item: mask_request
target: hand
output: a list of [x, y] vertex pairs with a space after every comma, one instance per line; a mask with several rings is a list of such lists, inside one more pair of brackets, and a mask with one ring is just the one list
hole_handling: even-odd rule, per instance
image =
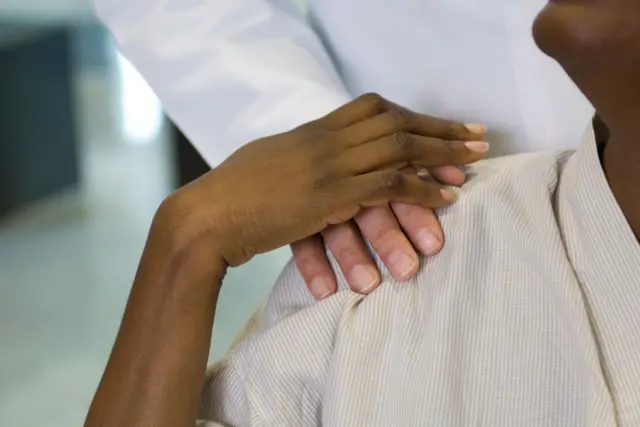
[[[286, 133], [258, 140], [241, 148], [218, 167], [199, 179], [177, 191], [164, 202], [156, 217], [156, 229], [169, 230], [177, 250], [193, 248], [195, 244], [204, 242], [208, 253], [219, 254], [227, 265], [236, 266], [245, 263], [254, 256], [311, 236], [331, 226], [343, 223], [357, 216], [364, 208], [398, 202], [435, 208], [451, 204], [456, 195], [436, 182], [420, 179], [416, 174], [401, 171], [407, 166], [431, 168], [447, 165], [463, 165], [480, 160], [485, 150], [476, 150], [479, 144], [448, 140], [455, 136], [471, 137], [471, 133], [462, 126], [429, 117], [393, 110], [371, 116], [372, 97], [362, 97], [322, 118]], [[436, 137], [420, 136], [421, 129], [429, 129]]]
[[103, 377], [87, 417], [86, 426], [123, 425], [185, 425], [192, 423], [201, 391], [220, 286], [227, 267], [241, 265], [256, 255], [311, 236], [331, 226], [349, 221], [365, 208], [399, 202], [434, 208], [453, 203], [455, 194], [434, 181], [424, 181], [414, 172], [403, 172], [406, 167], [440, 167], [444, 165], [463, 165], [480, 159], [483, 154], [475, 150], [478, 144], [421, 136], [419, 128], [429, 128], [442, 138], [452, 134], [458, 125], [423, 116], [386, 112], [370, 117], [370, 96], [355, 101], [319, 120], [282, 134], [255, 141], [238, 150], [217, 168], [169, 196], [162, 204], [155, 216], [126, 308], [121, 327]]
[[[350, 286], [356, 292], [368, 294], [380, 284], [380, 276], [361, 235], [368, 240], [397, 280], [405, 280], [416, 274], [418, 267], [418, 257], [415, 247], [422, 255], [429, 256], [439, 253], [444, 241], [444, 235], [434, 211], [425, 207], [401, 203], [392, 204], [364, 209], [354, 220], [328, 227], [320, 233], [292, 244], [295, 261], [310, 291], [318, 300], [335, 293], [337, 286], [335, 275], [326, 256], [325, 244], [334, 255]], [[387, 116], [397, 121], [396, 131], [416, 135], [462, 141], [477, 141], [484, 138], [484, 126], [475, 124], [465, 125], [441, 121], [411, 112], [388, 101], [377, 95], [366, 95], [355, 102], [332, 113], [332, 127], [357, 124], [363, 139], [371, 131], [367, 128], [376, 124], [371, 118], [378, 116]], [[454, 166], [443, 166], [429, 169], [430, 177], [444, 184], [459, 186], [465, 182], [464, 173]], [[483, 153], [488, 148], [485, 143], [479, 142], [473, 148]]]

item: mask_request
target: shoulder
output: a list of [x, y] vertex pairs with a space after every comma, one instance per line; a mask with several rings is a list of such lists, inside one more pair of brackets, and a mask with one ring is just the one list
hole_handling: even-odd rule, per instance
[[[536, 244], [555, 232], [553, 198], [561, 170], [571, 152], [525, 154], [483, 161], [468, 168], [469, 181], [460, 191], [459, 199], [454, 205], [438, 212], [447, 240], [442, 253], [424, 261], [420, 271], [411, 283], [397, 283], [386, 270], [377, 255], [371, 251], [383, 274], [383, 286], [367, 298], [351, 292], [333, 258], [328, 254], [338, 276], [339, 293], [319, 303], [310, 295], [294, 263], [290, 261], [279, 277], [266, 303], [253, 318], [243, 340], [222, 364], [210, 371], [206, 389], [235, 389], [239, 383], [246, 392], [246, 406], [274, 425], [293, 425], [304, 419], [312, 419], [320, 411], [327, 379], [336, 363], [336, 352], [351, 360], [361, 360], [370, 349], [375, 352], [397, 341], [399, 349], [406, 344], [400, 338], [410, 335], [410, 344], [435, 342], [427, 337], [430, 330], [461, 331], [452, 321], [471, 324], [486, 320], [482, 316], [504, 312], [507, 308], [498, 303], [506, 301], [533, 300], [533, 296], [518, 287], [506, 286], [515, 280], [524, 288], [534, 289], [535, 271], [530, 265], [544, 265], [546, 256], [558, 258], [563, 245], [555, 243]], [[487, 294], [501, 295], [494, 310], [481, 309]], [[532, 242], [537, 248], [523, 255], [524, 247]], [[219, 401], [207, 395], [205, 389], [205, 401]], [[228, 371], [233, 373], [234, 381], [230, 381]]]
[[484, 160], [468, 167], [467, 172], [467, 182], [461, 190], [461, 194], [474, 196], [480, 191], [489, 189], [500, 190], [524, 186], [529, 186], [538, 188], [553, 187], [557, 185], [558, 175], [562, 170], [566, 162], [575, 151], [544, 151], [546, 152], [525, 153]]
[[[542, 222], [553, 228], [553, 197], [563, 165], [573, 152], [565, 151], [520, 154], [482, 161], [468, 167], [467, 171], [468, 181], [459, 191], [459, 199], [454, 205], [437, 211], [446, 236], [445, 247], [441, 254], [426, 261], [440, 265], [469, 262], [465, 257], [468, 253], [460, 248], [512, 245], [514, 239], [505, 239], [514, 233], [514, 228], [522, 228], [518, 235], [525, 236], [524, 230], [539, 230]], [[299, 341], [301, 336], [310, 338], [308, 347], [331, 346], [330, 334], [323, 332], [337, 326], [347, 306], [357, 305], [363, 297], [350, 291], [346, 280], [331, 253], [326, 253], [336, 273], [338, 281], [338, 294], [320, 303], [311, 296], [294, 262], [290, 260], [281, 273], [265, 303], [258, 309], [243, 331], [234, 352], [236, 357], [240, 354], [252, 355], [257, 347], [268, 346], [286, 348]], [[395, 282], [377, 254], [370, 248], [373, 257], [383, 275], [383, 283]]]
[[561, 173], [567, 160], [571, 157], [573, 151], [529, 153], [484, 160], [467, 168], [467, 182], [458, 192], [458, 202], [437, 212], [446, 234], [448, 226], [458, 230], [461, 226], [471, 227], [470, 222], [481, 224], [489, 219], [488, 215], [495, 218], [521, 211], [537, 211], [552, 204]]
[[[574, 151], [551, 151], [535, 153], [526, 153], [484, 160], [468, 167], [466, 171], [467, 183], [458, 192], [459, 200], [450, 207], [438, 211], [438, 215], [446, 235], [447, 245], [462, 244], [468, 243], [474, 239], [482, 239], [484, 234], [496, 232], [510, 224], [516, 224], [527, 219], [521, 215], [527, 212], [535, 216], [537, 212], [548, 213], [552, 208], [553, 198], [560, 174], [566, 162]], [[284, 269], [276, 282], [262, 313], [262, 327], [272, 326], [284, 319], [315, 305], [316, 301], [309, 293], [294, 262], [290, 261]], [[347, 282], [331, 253], [327, 251], [327, 255], [338, 277], [338, 289], [342, 292], [350, 292]], [[383, 275], [383, 280], [392, 280], [390, 274], [374, 250], [370, 248], [373, 257]], [[534, 227], [536, 225], [524, 222], [525, 225]]]

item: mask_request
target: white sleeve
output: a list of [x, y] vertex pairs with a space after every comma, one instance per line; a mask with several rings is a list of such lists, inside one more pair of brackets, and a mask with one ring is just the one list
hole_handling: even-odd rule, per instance
[[211, 165], [217, 164], [238, 148], [251, 140], [288, 130], [310, 120], [317, 118], [347, 102], [350, 98], [323, 45], [295, 0], [93, 0], [96, 13], [112, 33], [122, 53], [141, 73], [159, 97], [167, 113]]

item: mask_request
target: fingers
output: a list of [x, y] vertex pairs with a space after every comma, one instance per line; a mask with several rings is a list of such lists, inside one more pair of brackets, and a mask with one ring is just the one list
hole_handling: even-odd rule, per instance
[[356, 204], [362, 208], [382, 205], [391, 202], [397, 202], [418, 205], [428, 208], [437, 208], [446, 206], [456, 201], [456, 195], [450, 190], [435, 182], [422, 180], [417, 175], [404, 173], [394, 169], [368, 173], [350, 178], [341, 187], [339, 198], [343, 204]]
[[450, 141], [411, 134], [401, 133], [396, 133], [347, 150], [341, 159], [344, 169], [353, 174], [361, 174], [383, 169], [401, 167], [407, 165], [430, 167], [453, 165], [462, 165], [479, 161], [488, 150], [489, 144], [483, 141]]
[[311, 294], [318, 300], [328, 297], [336, 292], [337, 287], [335, 275], [326, 256], [324, 244], [320, 235], [315, 235], [292, 244], [291, 246], [295, 263], [299, 270]]
[[405, 280], [415, 275], [418, 269], [418, 257], [415, 250], [401, 229], [396, 218], [388, 205], [363, 210], [360, 214], [356, 216], [355, 220], [363, 235], [372, 245], [396, 280]]
[[352, 290], [365, 295], [370, 293], [380, 285], [380, 277], [377, 269], [363, 241], [361, 236], [354, 223], [350, 221], [339, 225], [331, 226], [322, 232], [325, 243], [334, 256], [346, 278]]
[[346, 130], [351, 127], [345, 135], [346, 139], [356, 144], [396, 132], [403, 131], [420, 135], [453, 140], [474, 140], [483, 139], [486, 129], [484, 125], [478, 124], [463, 124], [416, 113], [387, 100], [378, 94], [370, 93], [361, 96], [312, 123], [320, 126], [329, 131]]
[[435, 180], [440, 183], [453, 186], [460, 187], [466, 182], [466, 175], [460, 167], [452, 166], [445, 166], [428, 169], [424, 167], [407, 166], [407, 167], [401, 169], [403, 172], [417, 174], [422, 180]]
[[464, 172], [459, 168], [455, 166], [444, 166], [440, 167], [433, 168], [428, 171], [430, 176], [434, 179], [443, 184], [455, 186], [459, 187], [463, 185], [465, 181], [466, 177]]
[[406, 234], [411, 240], [416, 248], [425, 256], [430, 256], [439, 252], [442, 247], [444, 240], [444, 236], [438, 219], [433, 210], [424, 208], [420, 206], [410, 205], [402, 203], [391, 203], [391, 207], [404, 230]]
[[456, 140], [467, 141], [484, 139], [485, 126], [477, 124], [463, 124], [412, 112], [402, 107], [395, 106], [391, 109], [388, 109], [380, 114], [358, 121], [354, 121], [353, 124], [340, 131], [340, 139], [349, 145], [353, 146], [396, 133], [401, 132], [449, 140]]

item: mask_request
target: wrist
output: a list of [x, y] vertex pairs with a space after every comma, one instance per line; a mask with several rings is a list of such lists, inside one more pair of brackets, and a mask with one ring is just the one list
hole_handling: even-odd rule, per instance
[[153, 219], [149, 234], [146, 251], [149, 250], [169, 268], [172, 280], [213, 286], [214, 290], [218, 290], [226, 273], [228, 266], [225, 261], [220, 250], [224, 245], [224, 240], [215, 230], [211, 230], [201, 227], [202, 222], [194, 219], [183, 213], [190, 210], [180, 208], [180, 202], [171, 196], [161, 204]]

